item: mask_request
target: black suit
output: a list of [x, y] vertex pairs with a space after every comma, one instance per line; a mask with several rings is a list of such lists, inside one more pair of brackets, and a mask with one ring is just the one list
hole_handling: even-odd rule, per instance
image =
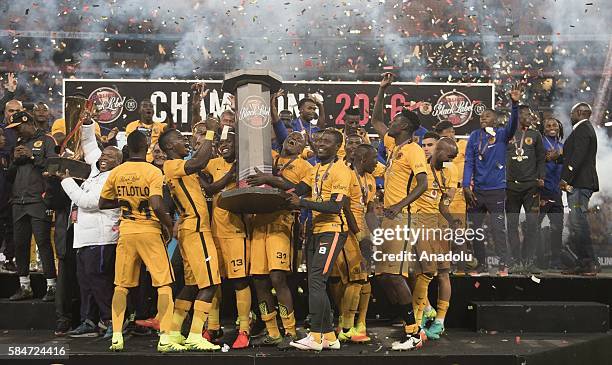
[[599, 184], [596, 169], [597, 137], [590, 121], [584, 120], [575, 125], [572, 132], [564, 144], [564, 160], [561, 178], [573, 187], [573, 191], [567, 193], [567, 198], [569, 209], [570, 246], [576, 254], [579, 260], [578, 265], [584, 267], [592, 267], [597, 260], [593, 250], [590, 228], [587, 216], [587, 211], [590, 198], [593, 193], [599, 190]]
[[564, 160], [561, 178], [574, 188], [579, 188], [588, 189], [596, 193], [599, 189], [599, 183], [596, 168], [597, 138], [592, 123], [586, 120], [573, 130], [565, 142], [563, 150]]

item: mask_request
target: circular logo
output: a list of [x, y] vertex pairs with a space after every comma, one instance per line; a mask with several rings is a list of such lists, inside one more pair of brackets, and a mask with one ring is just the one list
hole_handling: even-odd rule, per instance
[[526, 137], [525, 140], [525, 144], [530, 145], [534, 144], [533, 143], [533, 139], [530, 137]]
[[40, 141], [35, 141], [33, 145], [34, 148], [39, 148], [43, 145], [43, 141], [42, 141], [38, 140]]
[[433, 109], [432, 115], [436, 117], [441, 121], [448, 121], [452, 123], [454, 127], [460, 127], [467, 123], [471, 118], [474, 106], [468, 96], [460, 92], [455, 90], [448, 92], [441, 95]]
[[120, 95], [118, 91], [109, 87], [102, 87], [95, 90], [90, 94], [88, 99], [93, 102], [99, 112], [99, 117], [98, 122], [104, 124], [110, 123], [119, 118], [123, 110], [125, 98]]
[[433, 108], [432, 107], [431, 103], [427, 102], [423, 102], [419, 107], [420, 114], [427, 115], [431, 114]]
[[239, 123], [243, 123], [251, 128], [262, 129], [268, 125], [270, 121], [270, 112], [269, 103], [267, 103], [259, 96], [252, 95], [245, 99], [240, 108], [238, 118]]
[[126, 100], [124, 104], [125, 109], [130, 112], [136, 111], [138, 104], [133, 98], [129, 98], [131, 99]]
[[476, 115], [480, 116], [486, 109], [486, 107], [483, 103], [479, 102], [475, 102], [473, 106], [473, 111]]

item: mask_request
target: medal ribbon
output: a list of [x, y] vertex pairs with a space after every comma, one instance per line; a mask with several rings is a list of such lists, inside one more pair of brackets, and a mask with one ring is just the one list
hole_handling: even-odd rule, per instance
[[[481, 161], [484, 157], [485, 152], [487, 149], [487, 147], [488, 143], [486, 139], [484, 144], [482, 143], [484, 138], [483, 137], [483, 131], [481, 128], [479, 138], [479, 154]], [[488, 133], [484, 132], [485, 136], [489, 134]]]
[[315, 189], [315, 197], [317, 200], [321, 198], [322, 198], [322, 187], [325, 180], [328, 177], [329, 171], [333, 165], [335, 161], [331, 161], [333, 162], [330, 162], [327, 168], [321, 178], [321, 181], [320, 185], [318, 184], [319, 180], [319, 171], [321, 167], [321, 165], [320, 164], [318, 168], [315, 175], [314, 187]]
[[280, 157], [280, 155], [278, 155], [274, 161], [273, 170], [276, 173], [273, 175], [280, 176], [281, 176], [282, 172], [288, 167], [296, 160], [298, 156], [295, 156], [290, 159], [287, 163], [282, 166], [280, 170], [278, 170], [278, 164]]
[[[515, 150], [515, 154], [518, 156], [523, 156], [524, 152], [523, 147], [525, 134], [525, 130], [522, 131], [520, 146], [517, 147], [517, 143], [518, 142], [514, 141]], [[520, 149], [521, 153], [519, 154], [518, 152]]]
[[355, 172], [359, 186], [360, 186], [361, 194], [361, 201], [362, 205], [366, 206], [366, 202], [369, 191], [367, 184], [362, 184], [361, 179], [358, 172], [355, 169]]
[[551, 148], [553, 150], [558, 151], [557, 146], [558, 148], [558, 143], [556, 138], [555, 137], [554, 144], [550, 142], [549, 138], [546, 136], [544, 136], [544, 139], [548, 144]]

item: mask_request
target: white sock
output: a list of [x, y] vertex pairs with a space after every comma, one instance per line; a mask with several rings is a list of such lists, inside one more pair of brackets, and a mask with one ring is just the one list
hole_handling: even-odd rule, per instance
[[430, 305], [429, 305], [424, 308], [424, 312], [429, 312], [434, 308]]
[[52, 287], [56, 286], [56, 278], [52, 278], [50, 279], [46, 279], [47, 283], [48, 288], [50, 286], [54, 286]]
[[443, 326], [444, 324], [444, 318], [438, 319], [440, 318], [436, 318], [436, 321], [440, 322]]
[[30, 287], [30, 280], [29, 276], [21, 276], [19, 277], [20, 285], [23, 286]]

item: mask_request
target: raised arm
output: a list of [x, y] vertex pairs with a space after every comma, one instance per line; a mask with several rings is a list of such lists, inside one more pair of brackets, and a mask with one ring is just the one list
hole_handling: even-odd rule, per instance
[[201, 114], [200, 116], [201, 108], [201, 102], [205, 96], [210, 92], [206, 87], [206, 83], [197, 83], [193, 84], [191, 88], [193, 93], [192, 96], [192, 115], [191, 126], [193, 126], [201, 121]]
[[204, 137], [204, 141], [200, 143], [198, 148], [195, 152], [191, 159], [185, 162], [185, 173], [189, 175], [201, 171], [207, 165], [209, 161], [212, 156], [213, 151], [214, 131], [208, 131]]
[[510, 96], [512, 103], [510, 119], [504, 128], [505, 134], [505, 140], [506, 145], [512, 139], [515, 134], [518, 127], [518, 104], [523, 94], [517, 84], [510, 92]]
[[390, 73], [385, 73], [379, 87], [375, 103], [371, 121], [373, 127], [379, 135], [380, 138], [382, 139], [387, 132], [388, 128], [384, 121], [384, 114], [385, 90], [390, 86], [393, 81], [394, 76]]
[[102, 153], [97, 143], [95, 132], [95, 124], [91, 119], [87, 118], [83, 123], [81, 127], [81, 143], [84, 155], [85, 162], [90, 165], [94, 165], [98, 160]]
[[284, 142], [288, 135], [287, 130], [284, 123], [280, 123], [280, 120], [278, 114], [277, 101], [278, 97], [282, 96], [286, 92], [282, 89], [279, 89], [271, 98], [270, 102], [271, 118], [273, 128], [276, 138], [276, 142], [281, 150]]
[[172, 110], [170, 106], [170, 103], [164, 103], [162, 104], [161, 105], [161, 110], [166, 112], [166, 117], [163, 123], [165, 123], [165, 126], [163, 130], [164, 131], [170, 130], [175, 128], [175, 125], [173, 117]]

